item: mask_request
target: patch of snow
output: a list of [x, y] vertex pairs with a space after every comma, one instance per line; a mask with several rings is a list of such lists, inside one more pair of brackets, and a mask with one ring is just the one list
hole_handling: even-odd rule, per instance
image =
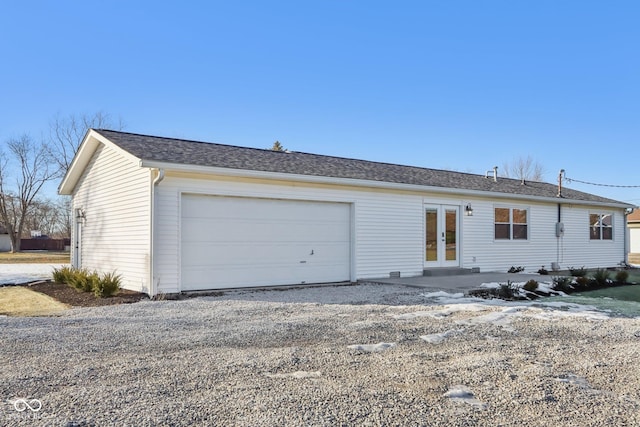
[[565, 375], [562, 375], [554, 379], [557, 381], [566, 383], [577, 386], [581, 388], [587, 389], [591, 388], [591, 387], [586, 379], [573, 374], [569, 374]]
[[438, 291], [436, 292], [425, 293], [421, 295], [428, 299], [442, 298], [453, 299], [457, 299], [464, 298], [464, 293], [456, 293], [452, 294], [444, 291]]
[[442, 333], [438, 333], [420, 336], [420, 338], [429, 343], [435, 344], [439, 344], [447, 339], [460, 333], [464, 331], [463, 329], [457, 329], [455, 330], [449, 330]]
[[457, 321], [456, 323], [466, 325], [491, 324], [501, 327], [506, 330], [511, 331], [515, 330], [509, 326], [514, 317], [519, 316], [523, 310], [528, 308], [521, 306], [515, 306], [513, 307], [506, 307], [501, 310], [492, 312], [487, 314], [468, 318], [466, 319]]
[[553, 284], [550, 282], [538, 282], [538, 286], [537, 291], [548, 293], [555, 292], [561, 293], [553, 290]]
[[69, 265], [67, 264], [28, 264], [0, 264], [0, 286], [5, 285], [12, 285], [25, 283], [40, 280], [52, 279], [52, 273], [55, 268], [60, 268]]
[[[566, 295], [562, 292], [553, 290], [553, 283], [551, 282], [539, 281], [538, 284], [537, 291], [547, 293], [552, 293], [562, 295]], [[490, 282], [486, 282], [488, 283], [483, 283], [478, 287], [488, 289], [497, 289], [506, 283]], [[527, 297], [527, 292], [523, 288], [527, 282], [511, 282], [511, 286], [516, 286], [520, 289], [518, 295]]]
[[499, 288], [501, 284], [497, 282], [487, 282], [479, 285], [480, 288], [489, 288], [487, 289]]
[[474, 394], [467, 386], [461, 385], [455, 385], [446, 392], [443, 396], [451, 399], [452, 401], [471, 405], [480, 409], [486, 409], [487, 404], [482, 402], [475, 398]]
[[[411, 320], [421, 317], [429, 317], [437, 319], [443, 319], [455, 313], [469, 314], [455, 322], [460, 325], [492, 324], [508, 331], [515, 331], [511, 326], [512, 320], [518, 317], [526, 317], [550, 321], [559, 320], [565, 318], [581, 318], [592, 321], [604, 320], [610, 318], [610, 314], [591, 305], [583, 305], [569, 302], [536, 300], [532, 301], [507, 301], [499, 299], [493, 299], [487, 300], [474, 297], [461, 297], [457, 294], [448, 294], [444, 292], [437, 292], [432, 294], [433, 303], [442, 304], [431, 310], [425, 310], [399, 314], [391, 316], [397, 320]], [[421, 336], [426, 342], [442, 342], [442, 338], [436, 334]], [[481, 313], [491, 311], [492, 312], [477, 315], [471, 313]]]
[[594, 306], [560, 302], [556, 301], [550, 301], [548, 302], [534, 303], [531, 307], [536, 307], [538, 306], [543, 309], [536, 311], [532, 310], [526, 314], [529, 317], [544, 320], [558, 320], [571, 317], [581, 317], [590, 320], [596, 321], [609, 319], [610, 318], [609, 314], [596, 308]]
[[392, 317], [397, 320], [409, 320], [421, 317], [431, 317], [437, 319], [441, 319], [449, 316], [454, 313], [461, 312], [470, 312], [485, 311], [489, 309], [488, 307], [478, 304], [458, 304], [456, 305], [445, 305], [443, 309], [424, 311], [419, 311], [394, 315]]
[[395, 347], [396, 343], [386, 343], [383, 342], [375, 344], [361, 344], [349, 345], [348, 348], [360, 351], [367, 352], [378, 352], [386, 350], [390, 348]]

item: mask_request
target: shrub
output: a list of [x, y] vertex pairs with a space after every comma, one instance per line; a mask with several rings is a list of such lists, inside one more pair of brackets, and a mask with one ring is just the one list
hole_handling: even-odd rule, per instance
[[523, 285], [523, 289], [529, 292], [531, 292], [535, 291], [538, 287], [539, 285], [537, 281], [533, 279], [531, 279], [528, 281]]
[[629, 273], [625, 270], [619, 270], [616, 274], [615, 279], [617, 282], [622, 283], [626, 283], [629, 276]]
[[607, 285], [609, 277], [609, 273], [606, 269], [602, 268], [598, 268], [593, 275], [593, 277], [596, 283], [601, 286]]
[[71, 277], [75, 274], [76, 270], [70, 267], [62, 267], [59, 269], [54, 268], [52, 274], [54, 282], [68, 284]]
[[548, 275], [548, 269], [547, 271], [543, 265], [542, 268], [537, 271], [538, 274], [543, 275]]
[[571, 276], [577, 277], [581, 277], [586, 276], [587, 271], [583, 265], [582, 267], [578, 268], [576, 268], [570, 267], [569, 270]]
[[579, 289], [588, 289], [591, 281], [589, 278], [582, 276], [575, 278], [575, 283]]
[[521, 266], [515, 267], [516, 266], [512, 266], [508, 271], [508, 273], [517, 273], [521, 272], [525, 270], [525, 268]]
[[64, 267], [60, 269], [54, 269], [53, 274], [54, 280], [59, 283], [65, 283], [83, 292], [93, 292], [96, 297], [105, 297], [114, 295], [119, 291], [121, 283], [121, 276], [114, 272], [105, 274], [101, 276], [95, 271], [91, 273], [84, 269], [80, 269]]
[[96, 272], [90, 273], [86, 270], [82, 269], [75, 269], [72, 275], [67, 283], [73, 287], [81, 291], [86, 292], [90, 292], [94, 289], [94, 284], [99, 280], [99, 276]]
[[118, 292], [120, 288], [121, 280], [121, 276], [116, 274], [112, 272], [113, 273], [106, 273], [94, 283], [93, 291], [96, 297], [106, 297], [111, 296]]
[[504, 299], [513, 299], [519, 295], [520, 287], [509, 280], [506, 284], [500, 284], [500, 286], [497, 290], [497, 297]]
[[571, 284], [571, 279], [568, 277], [559, 276], [553, 278], [553, 283], [552, 287], [555, 291], [570, 292], [572, 289], [570, 282]]

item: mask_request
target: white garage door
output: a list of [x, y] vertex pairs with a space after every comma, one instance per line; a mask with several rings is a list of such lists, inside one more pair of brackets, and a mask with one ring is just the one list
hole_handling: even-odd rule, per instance
[[630, 231], [630, 252], [633, 253], [640, 253], [640, 228], [632, 228], [628, 231]]
[[195, 195], [182, 195], [181, 251], [181, 274], [182, 290], [195, 290], [310, 283], [324, 283], [350, 280], [350, 204], [250, 198]]

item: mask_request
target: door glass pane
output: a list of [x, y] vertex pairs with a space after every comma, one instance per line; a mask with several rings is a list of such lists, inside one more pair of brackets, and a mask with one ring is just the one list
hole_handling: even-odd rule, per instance
[[446, 224], [445, 223], [446, 228], [445, 232], [446, 240], [446, 252], [445, 259], [448, 261], [455, 261], [457, 258], [457, 217], [457, 210], [446, 210], [445, 214]]
[[437, 249], [438, 243], [438, 213], [436, 209], [427, 209], [426, 212], [426, 261], [438, 261], [438, 253]]

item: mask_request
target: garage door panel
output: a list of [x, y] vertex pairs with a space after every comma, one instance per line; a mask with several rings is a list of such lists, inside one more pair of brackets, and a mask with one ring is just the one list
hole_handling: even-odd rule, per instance
[[350, 280], [350, 208], [349, 204], [197, 195], [182, 195], [181, 243], [182, 247], [181, 278], [183, 290], [210, 289], [230, 287], [257, 286], [342, 281]]
[[183, 236], [188, 239], [197, 239], [208, 241], [213, 238], [219, 238], [226, 235], [229, 228], [243, 229], [243, 233], [236, 236], [251, 239], [262, 239], [271, 241], [285, 238], [291, 240], [306, 240], [311, 236], [326, 236], [326, 238], [347, 240], [343, 234], [344, 230], [344, 222], [336, 221], [328, 221], [324, 219], [318, 219], [311, 223], [307, 220], [292, 221], [279, 219], [269, 221], [258, 217], [255, 221], [220, 218], [214, 218], [202, 219], [190, 218], [183, 226]]
[[[273, 222], [260, 221], [258, 224], [240, 221], [232, 221], [224, 222], [219, 221], [199, 221], [187, 224], [182, 229], [183, 237], [190, 241], [198, 241], [209, 242], [214, 239], [218, 241], [228, 241], [232, 242], [239, 241], [252, 242], [259, 241], [274, 242], [272, 241], [304, 242], [317, 239], [318, 236], [322, 236], [323, 240], [336, 240], [349, 241], [343, 234], [344, 230], [341, 223], [321, 223], [311, 224], [302, 222], [285, 224]], [[242, 229], [242, 233], [230, 237], [227, 230], [231, 229]]]
[[347, 242], [331, 244], [327, 243], [311, 245], [293, 245], [284, 243], [274, 244], [254, 244], [249, 246], [236, 243], [215, 247], [205, 242], [191, 244], [183, 249], [183, 266], [211, 265], [215, 264], [220, 265], [239, 263], [245, 265], [250, 265], [281, 262], [296, 263], [307, 263], [313, 261], [335, 262], [337, 258], [344, 258], [348, 260], [350, 255]]
[[316, 259], [334, 259], [337, 251], [341, 250], [343, 245], [339, 244], [317, 244], [311, 247], [307, 244], [291, 244], [284, 242], [278, 244], [266, 242], [247, 245], [243, 243], [234, 242], [219, 246], [213, 247], [207, 242], [199, 242], [188, 245], [183, 251], [183, 265], [190, 266], [206, 264], [229, 264], [238, 262], [245, 265], [251, 260], [250, 264], [277, 262], [284, 260], [291, 262], [302, 262], [312, 257]]

